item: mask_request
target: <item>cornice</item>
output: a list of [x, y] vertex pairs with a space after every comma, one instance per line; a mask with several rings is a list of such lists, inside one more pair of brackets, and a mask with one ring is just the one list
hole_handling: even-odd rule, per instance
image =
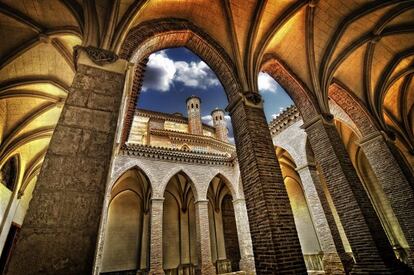
[[121, 147], [119, 154], [125, 156], [133, 156], [156, 159], [174, 162], [180, 162], [200, 164], [210, 165], [233, 166], [236, 160], [235, 154], [230, 155], [228, 154], [213, 153], [209, 152], [193, 151], [185, 151], [180, 149], [172, 148], [150, 146], [146, 145], [134, 144], [129, 144], [127, 143]]
[[[146, 117], [159, 119], [171, 121], [179, 123], [183, 123], [188, 124], [188, 118], [184, 116], [180, 116], [173, 114], [160, 112], [156, 111], [141, 109], [137, 109], [136, 108], [135, 115]], [[202, 123], [204, 129], [208, 130], [215, 131], [214, 127], [204, 123]]]
[[232, 154], [236, 150], [235, 146], [229, 143], [224, 142], [213, 137], [206, 136], [202, 135], [198, 135], [171, 130], [159, 129], [150, 129], [150, 133], [154, 135], [163, 136], [168, 136], [169, 138], [173, 140], [177, 140], [187, 142], [193, 142], [199, 144], [205, 144], [213, 146], [219, 149], [222, 149], [227, 151]]
[[302, 119], [300, 114], [296, 106], [292, 105], [288, 107], [281, 113], [269, 123], [269, 128], [272, 136], [273, 136], [279, 133], [293, 124]]

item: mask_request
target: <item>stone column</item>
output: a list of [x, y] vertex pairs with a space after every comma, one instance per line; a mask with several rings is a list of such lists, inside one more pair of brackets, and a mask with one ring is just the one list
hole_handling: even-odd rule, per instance
[[151, 201], [150, 237], [150, 270], [149, 274], [154, 275], [161, 275], [165, 274], [163, 268], [163, 238], [162, 240], [163, 234], [163, 208], [164, 198], [152, 198]]
[[250, 235], [250, 230], [245, 201], [244, 199], [237, 199], [233, 201], [234, 211], [237, 229], [238, 238], [239, 242], [240, 256], [241, 256], [240, 263], [240, 270], [245, 271], [247, 275], [254, 275], [256, 274], [252, 243]]
[[332, 197], [339, 216], [352, 249], [356, 263], [352, 270], [352, 274], [388, 274], [403, 270], [396, 258], [378, 217], [360, 181], [337, 131], [331, 119], [329, 122], [319, 116], [307, 122], [302, 126], [306, 132], [316, 160], [320, 166], [329, 191]]
[[341, 238], [332, 213], [318, 176], [315, 164], [306, 164], [296, 169], [300, 177], [306, 199], [308, 205], [323, 254], [323, 263], [326, 274], [345, 274], [346, 263], [351, 260], [350, 258], [345, 252]]
[[259, 93], [248, 93], [231, 102], [227, 109], [231, 114], [234, 131], [241, 177], [246, 203], [255, 260], [257, 274], [284, 274], [288, 272], [292, 274], [307, 274], [305, 265], [296, 229], [292, 212], [279, 165], [263, 110], [262, 102]]
[[407, 179], [398, 164], [386, 142], [383, 135], [379, 132], [375, 132], [362, 138], [359, 143], [365, 155], [377, 178], [380, 185], [387, 197], [392, 207], [394, 213], [397, 219], [407, 241], [410, 247], [407, 257], [408, 263], [412, 269], [414, 266], [414, 221], [413, 217], [414, 201], [414, 192], [413, 187]]
[[197, 249], [198, 263], [196, 271], [196, 274], [201, 274], [205, 275], [216, 274], [215, 268], [212, 263], [210, 238], [209, 227], [208, 204], [208, 200], [199, 200], [195, 202], [196, 218], [196, 231]]
[[113, 53], [91, 47], [77, 49], [77, 71], [48, 149], [18, 241], [9, 265], [8, 274], [92, 274], [94, 254], [106, 186], [124, 83], [127, 64], [126, 60], [121, 60]]

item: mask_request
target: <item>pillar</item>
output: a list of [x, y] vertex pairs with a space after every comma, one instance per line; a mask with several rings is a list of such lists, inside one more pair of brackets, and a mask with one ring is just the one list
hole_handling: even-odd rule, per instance
[[346, 267], [346, 263], [352, 260], [345, 252], [339, 232], [329, 205], [325, 195], [316, 170], [316, 166], [312, 164], [306, 164], [296, 169], [300, 177], [307, 202], [312, 218], [321, 248], [323, 252], [323, 260], [324, 270], [326, 274], [345, 274]]
[[234, 100], [227, 108], [231, 115], [234, 131], [241, 177], [246, 203], [255, 260], [255, 267], [258, 274], [307, 274], [305, 265], [287, 193], [284, 184], [279, 164], [276, 157], [269, 130], [263, 110], [262, 101], [258, 93], [246, 93], [246, 95], [240, 95], [238, 99]]
[[398, 164], [386, 142], [383, 135], [379, 132], [375, 132], [362, 138], [359, 143], [364, 153], [378, 180], [378, 182], [386, 195], [392, 207], [394, 213], [409, 245], [409, 249], [407, 257], [408, 264], [414, 269], [414, 222], [413, 218], [414, 200], [414, 192], [413, 187], [407, 179]]
[[11, 260], [7, 274], [91, 274], [92, 270], [99, 224], [105, 193], [106, 185], [124, 84], [127, 62], [119, 59], [111, 52], [91, 47], [83, 48], [78, 47], [76, 51], [77, 59], [77, 71], [49, 146], [33, 195], [30, 205]]
[[397, 272], [404, 272], [395, 255], [372, 205], [360, 181], [337, 131], [330, 118], [328, 122], [325, 118], [319, 116], [307, 122], [302, 126], [305, 130], [314, 153], [316, 161], [318, 162], [337, 211], [352, 249], [356, 263], [352, 269], [352, 274], [394, 274]]
[[238, 236], [240, 253], [241, 258], [240, 263], [240, 270], [246, 272], [247, 275], [256, 275], [252, 243], [250, 235], [249, 221], [248, 219], [245, 201], [244, 199], [237, 199], [233, 201], [234, 211]]
[[154, 275], [161, 275], [165, 274], [163, 268], [163, 242], [162, 238], [163, 234], [163, 208], [164, 198], [152, 198], [151, 201], [150, 236], [150, 270], [149, 274]]
[[198, 264], [196, 268], [196, 274], [211, 275], [216, 274], [215, 268], [212, 263], [211, 250], [210, 238], [209, 227], [208, 204], [208, 200], [199, 200], [195, 202], [196, 220], [196, 242], [197, 248]]

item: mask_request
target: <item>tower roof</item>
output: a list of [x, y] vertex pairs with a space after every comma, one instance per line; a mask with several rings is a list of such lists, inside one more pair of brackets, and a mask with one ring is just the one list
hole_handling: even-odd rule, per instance
[[197, 96], [193, 95], [191, 96], [186, 99], [186, 104], [190, 99], [194, 99], [194, 98], [199, 100], [200, 104], [201, 103], [201, 99]]

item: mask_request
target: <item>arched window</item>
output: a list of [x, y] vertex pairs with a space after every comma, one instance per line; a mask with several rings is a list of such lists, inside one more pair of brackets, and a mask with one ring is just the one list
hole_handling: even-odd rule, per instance
[[196, 104], [196, 108], [199, 108], [198, 104]]
[[192, 108], [194, 108], [194, 104], [192, 102], [191, 107]]
[[17, 157], [13, 157], [6, 161], [6, 162], [2, 167], [0, 170], [0, 182], [8, 188], [8, 189], [13, 190], [17, 182], [18, 167], [17, 162]]

